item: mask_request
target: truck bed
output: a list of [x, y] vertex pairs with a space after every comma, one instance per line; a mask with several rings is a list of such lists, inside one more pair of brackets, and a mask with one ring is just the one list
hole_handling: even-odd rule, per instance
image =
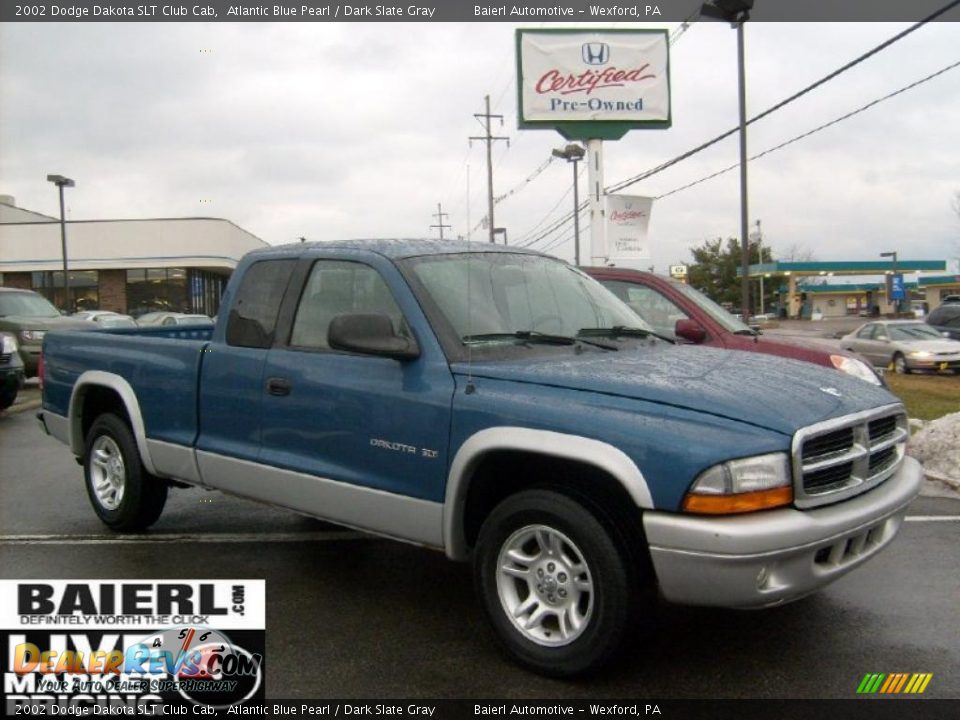
[[44, 408], [67, 417], [74, 385], [83, 373], [102, 371], [118, 375], [127, 381], [139, 403], [148, 437], [185, 445], [193, 444], [197, 433], [199, 372], [203, 356], [213, 332], [211, 326], [173, 326], [152, 328], [122, 328], [83, 332], [51, 332], [44, 341], [45, 378]]

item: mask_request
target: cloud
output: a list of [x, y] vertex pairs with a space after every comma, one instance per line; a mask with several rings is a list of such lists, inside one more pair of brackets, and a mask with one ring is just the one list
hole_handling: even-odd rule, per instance
[[[488, 93], [505, 123], [492, 129], [512, 142], [495, 144], [495, 193], [519, 190], [496, 206], [496, 223], [518, 240], [544, 220], [571, 212], [571, 172], [564, 162], [553, 163], [529, 184], [525, 179], [566, 141], [552, 131], [517, 131], [513, 25], [505, 24], [188, 23], [5, 24], [0, 30], [0, 190], [15, 195], [22, 206], [54, 213], [56, 197], [44, 176], [58, 171], [78, 180], [67, 197], [72, 218], [216, 215], [231, 219], [269, 242], [368, 236], [430, 236], [437, 202], [442, 202], [454, 234], [464, 234], [487, 213], [484, 145], [467, 139], [484, 133], [476, 118]], [[899, 249], [903, 257], [943, 257], [956, 252], [960, 224], [951, 210], [960, 134], [960, 69], [750, 165], [750, 217], [759, 218], [774, 249], [798, 245], [825, 259], [860, 259], [884, 249]], [[606, 144], [606, 182], [610, 185], [658, 164], [737, 124], [735, 34], [722, 24], [696, 23], [671, 49], [674, 127], [666, 131], [631, 131], [623, 141]], [[749, 150], [757, 153], [957, 60], [957, 28], [942, 22], [922, 30], [749, 129]], [[754, 24], [747, 26], [748, 107], [751, 113], [764, 109], [907, 26], [878, 24]], [[732, 172], [656, 203], [651, 226], [656, 267], [689, 259], [689, 248], [710, 237], [739, 234], [738, 173]], [[658, 195], [721, 169], [737, 160], [736, 136], [624, 192]], [[572, 241], [554, 251], [572, 259]]]

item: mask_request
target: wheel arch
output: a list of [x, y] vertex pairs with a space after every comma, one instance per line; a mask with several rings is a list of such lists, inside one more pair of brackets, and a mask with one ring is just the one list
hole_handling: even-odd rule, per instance
[[458, 450], [451, 464], [447, 482], [443, 514], [443, 538], [447, 557], [456, 560], [466, 560], [470, 552], [469, 502], [476, 489], [474, 482], [484, 464], [499, 458], [523, 458], [555, 463], [560, 462], [591, 469], [600, 479], [609, 479], [608, 490], [633, 503], [639, 510], [652, 509], [654, 505], [646, 479], [632, 459], [616, 447], [601, 441], [575, 435], [527, 428], [503, 426], [485, 429], [469, 437]]
[[147, 445], [145, 427], [139, 402], [133, 389], [122, 376], [102, 371], [86, 371], [79, 376], [73, 387], [69, 408], [71, 449], [76, 456], [81, 457], [84, 452], [86, 434], [96, 415], [114, 410], [122, 410], [121, 416], [127, 421], [135, 440], [144, 467], [152, 474], [157, 474]]

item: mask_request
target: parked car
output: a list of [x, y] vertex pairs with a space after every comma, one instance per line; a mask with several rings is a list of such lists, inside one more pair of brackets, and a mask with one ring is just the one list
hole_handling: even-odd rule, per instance
[[924, 322], [905, 320], [885, 320], [865, 324], [843, 337], [841, 343], [844, 348], [861, 354], [877, 366], [884, 367], [892, 366], [896, 373], [901, 374], [919, 370], [960, 372], [960, 341], [946, 338], [938, 331]]
[[744, 324], [737, 315], [732, 314], [691, 286], [660, 275], [625, 268], [587, 267], [582, 269], [599, 281], [635, 311], [660, 334], [687, 342], [715, 347], [767, 354], [810, 362], [842, 371], [873, 384], [882, 384], [882, 380], [869, 363], [852, 353], [823, 345], [809, 339], [794, 339], [782, 336], [774, 338]]
[[106, 311], [99, 310], [95, 311], [86, 311], [75, 313], [72, 317], [92, 322], [103, 328], [133, 327], [137, 327], [137, 323], [131, 316], [111, 311]]
[[30, 290], [0, 287], [0, 331], [6, 331], [15, 335], [26, 375], [31, 378], [36, 375], [38, 361], [44, 336], [47, 331], [57, 329], [69, 329], [88, 330], [92, 327], [84, 321], [62, 316], [55, 306], [42, 296]]
[[947, 295], [941, 299], [941, 303], [944, 304], [960, 303], [960, 295], [953, 294], [955, 295]]
[[18, 344], [14, 334], [6, 332], [0, 332], [0, 411], [7, 409], [15, 402], [18, 392], [22, 388], [25, 379], [23, 363], [18, 351]]
[[960, 340], [960, 302], [955, 303], [943, 304], [933, 310], [926, 318], [926, 323], [944, 335], [955, 340]]
[[165, 312], [154, 312], [145, 314], [136, 319], [136, 324], [143, 327], [158, 326], [185, 325], [214, 325], [213, 321], [209, 316], [200, 314], [189, 314], [163, 311]]
[[[243, 258], [229, 281], [216, 327], [161, 326], [124, 333], [52, 333], [45, 339], [42, 426], [81, 460], [88, 497], [97, 516], [114, 531], [140, 530], [159, 519], [170, 487], [184, 483], [218, 489], [441, 551], [454, 560], [471, 560], [479, 601], [499, 640], [520, 664], [551, 675], [568, 676], [592, 670], [613, 656], [634, 620], [652, 616], [658, 596], [680, 603], [742, 608], [776, 606], [805, 596], [869, 560], [891, 542], [922, 482], [920, 463], [904, 454], [908, 432], [905, 406], [884, 388], [809, 363], [700, 346], [682, 347], [660, 338], [627, 306], [583, 272], [547, 255], [486, 244], [386, 241], [302, 243], [256, 251]], [[353, 591], [389, 602], [390, 587], [367, 587], [359, 579]]]

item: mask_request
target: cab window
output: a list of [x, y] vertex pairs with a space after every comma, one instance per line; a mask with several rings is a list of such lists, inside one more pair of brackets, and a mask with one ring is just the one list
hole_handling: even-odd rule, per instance
[[330, 322], [338, 315], [352, 313], [376, 313], [388, 315], [393, 323], [395, 332], [401, 335], [409, 335], [402, 313], [384, 280], [376, 270], [369, 266], [357, 262], [320, 260], [314, 264], [303, 292], [293, 325], [290, 340], [290, 346], [313, 349], [329, 350], [328, 333]]

